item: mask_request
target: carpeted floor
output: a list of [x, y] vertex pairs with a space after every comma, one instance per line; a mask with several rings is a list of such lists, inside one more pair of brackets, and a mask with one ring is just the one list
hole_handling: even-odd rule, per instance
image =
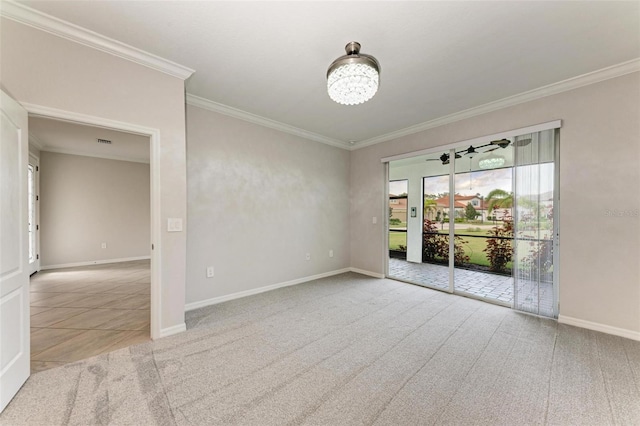
[[229, 424], [271, 425], [294, 424], [343, 425], [488, 424], [519, 425], [526, 424], [579, 425], [640, 424], [640, 342], [567, 326], [486, 303], [389, 280], [380, 280], [349, 273], [200, 309], [187, 314], [188, 332], [34, 374], [0, 417], [2, 425], [112, 424], [116, 425]]

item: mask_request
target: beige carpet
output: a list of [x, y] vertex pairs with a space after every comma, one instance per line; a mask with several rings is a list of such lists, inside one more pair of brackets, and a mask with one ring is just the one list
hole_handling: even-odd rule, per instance
[[34, 374], [0, 417], [2, 425], [112, 424], [116, 425], [231, 424], [270, 425], [295, 424], [339, 425], [358, 424], [399, 425], [432, 424], [532, 424], [575, 425], [640, 424], [640, 343], [568, 326], [489, 304], [389, 280], [380, 280], [349, 273], [205, 308], [187, 314], [188, 332]]

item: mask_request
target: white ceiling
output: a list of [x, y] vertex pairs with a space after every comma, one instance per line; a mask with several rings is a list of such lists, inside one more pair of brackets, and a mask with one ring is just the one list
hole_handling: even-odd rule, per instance
[[[36, 144], [40, 149], [48, 151], [120, 160], [150, 163], [150, 141], [149, 137], [96, 127], [39, 117], [29, 117], [29, 129], [30, 141]], [[112, 141], [111, 145], [96, 142], [98, 138]]]
[[[24, 1], [26, 5], [196, 70], [187, 83], [187, 92], [215, 102], [340, 141], [363, 141], [567, 79], [640, 57], [640, 2], [277, 2], [135, 1]], [[362, 43], [362, 52], [374, 55], [382, 65], [380, 90], [373, 100], [358, 106], [342, 106], [331, 101], [326, 92], [326, 69], [333, 60], [344, 53], [344, 44], [353, 40]]]

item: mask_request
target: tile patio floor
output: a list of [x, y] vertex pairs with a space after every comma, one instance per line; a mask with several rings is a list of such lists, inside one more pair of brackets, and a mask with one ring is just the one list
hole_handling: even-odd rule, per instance
[[[513, 277], [499, 275], [457, 268], [454, 271], [455, 287], [456, 291], [491, 300], [503, 305], [514, 306], [514, 281]], [[448, 290], [449, 282], [449, 270], [447, 266], [424, 263], [414, 263], [399, 259], [389, 258], [389, 276], [400, 280], [444, 290]], [[548, 283], [535, 284], [525, 281], [519, 281], [519, 299], [517, 304], [525, 310], [546, 316], [553, 316], [553, 294], [552, 285]], [[539, 301], [539, 311], [534, 310]]]

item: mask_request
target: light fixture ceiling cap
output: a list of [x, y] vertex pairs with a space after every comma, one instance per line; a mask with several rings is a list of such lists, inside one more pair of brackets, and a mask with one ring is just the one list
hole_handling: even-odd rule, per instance
[[376, 58], [370, 55], [360, 53], [361, 44], [357, 42], [353, 41], [345, 46], [346, 55], [341, 56], [332, 62], [327, 71], [327, 77], [337, 68], [343, 65], [355, 63], [365, 64], [371, 67], [380, 75], [380, 65]]

